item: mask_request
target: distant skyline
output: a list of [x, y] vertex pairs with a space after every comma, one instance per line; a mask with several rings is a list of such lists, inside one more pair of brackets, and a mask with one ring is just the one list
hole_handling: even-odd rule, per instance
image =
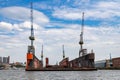
[[0, 56], [9, 56], [11, 57], [10, 62], [25, 62], [26, 60], [27, 46], [31, 44], [29, 39], [30, 33], [30, 2], [33, 1], [33, 13], [34, 21], [33, 19], [34, 24], [35, 38], [34, 44], [35, 48], [35, 53], [38, 58], [41, 59], [41, 51], [42, 45], [44, 45], [44, 49], [43, 53], [44, 59], [45, 61], [45, 57], [48, 57], [51, 64], [55, 64], [61, 60], [62, 60], [62, 46], [64, 43], [65, 55], [67, 58], [68, 56], [70, 60], [75, 58], [79, 56], [79, 51], [80, 47], [79, 42], [80, 38], [81, 24], [82, 12], [86, 13], [85, 14], [84, 33], [84, 43], [83, 48], [87, 48], [89, 53], [92, 49], [95, 53], [95, 60], [107, 59], [110, 58], [109, 54], [111, 54], [111, 57], [120, 57], [120, 4], [119, 6], [120, 2], [119, 0], [0, 0], [0, 52], [1, 52]]

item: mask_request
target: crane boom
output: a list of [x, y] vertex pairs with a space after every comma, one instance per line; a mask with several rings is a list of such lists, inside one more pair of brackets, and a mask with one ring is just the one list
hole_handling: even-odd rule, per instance
[[82, 24], [81, 33], [83, 36], [84, 24], [84, 11], [82, 14]]
[[35, 40], [34, 35], [33, 22], [33, 3], [31, 1], [31, 13], [30, 17], [31, 23], [31, 36], [29, 38], [31, 41], [31, 46], [33, 46], [33, 41]]
[[82, 24], [81, 29], [80, 40], [79, 44], [80, 44], [79, 56], [80, 58], [80, 54], [84, 52], [82, 51], [83, 49], [83, 44], [84, 44], [83, 40], [83, 36], [84, 24], [84, 11], [82, 14]]

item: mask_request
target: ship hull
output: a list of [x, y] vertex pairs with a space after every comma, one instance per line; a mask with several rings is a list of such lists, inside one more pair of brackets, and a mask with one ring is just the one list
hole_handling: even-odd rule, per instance
[[54, 69], [56, 68], [43, 68], [41, 69], [26, 69], [26, 71], [96, 71], [98, 69], [94, 68], [60, 68]]
[[[47, 63], [46, 67], [42, 67], [44, 66], [42, 65], [39, 66], [38, 64], [42, 64], [40, 60], [39, 62], [39, 58], [38, 60], [37, 58], [34, 54], [33, 56], [35, 58], [31, 60], [31, 62], [36, 63], [37, 63], [37, 66], [36, 64], [37, 67], [26, 65], [29, 67], [25, 67], [27, 68], [24, 70], [29, 71], [93, 71], [97, 70], [94, 66], [94, 56], [93, 58], [94, 54], [93, 53], [91, 54], [87, 54], [87, 55], [80, 57], [77, 58], [70, 61], [69, 62], [68, 58], [63, 59], [59, 64], [61, 65], [48, 65]], [[92, 58], [91, 56], [92, 55]], [[79, 65], [80, 64], [82, 65]]]

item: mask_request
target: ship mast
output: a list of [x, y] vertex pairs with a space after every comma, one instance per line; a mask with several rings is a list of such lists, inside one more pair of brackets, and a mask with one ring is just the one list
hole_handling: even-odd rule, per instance
[[31, 1], [31, 12], [30, 10], [31, 14], [30, 16], [31, 22], [31, 34], [29, 38], [31, 41], [31, 49], [32, 47], [31, 51], [32, 50], [31, 52], [34, 54], [35, 54], [34, 49], [33, 42], [35, 39], [34, 35], [33, 22], [33, 3]]
[[65, 57], [64, 45], [62, 46], [63, 48], [63, 60]]
[[111, 52], [110, 54], [110, 57], [109, 64], [111, 68], [113, 64], [112, 61]]
[[41, 55], [41, 60], [43, 65], [43, 44], [42, 46]]
[[79, 57], [80, 57], [81, 52], [83, 56], [83, 44], [84, 44], [83, 40], [83, 36], [84, 24], [84, 11], [82, 14], [82, 22], [81, 31], [79, 44], [80, 44]]

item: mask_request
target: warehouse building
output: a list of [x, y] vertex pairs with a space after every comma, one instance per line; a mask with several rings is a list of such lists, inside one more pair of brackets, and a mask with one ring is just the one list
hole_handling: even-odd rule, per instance
[[118, 58], [114, 58], [105, 60], [96, 61], [95, 63], [95, 67], [98, 68], [120, 68], [120, 57], [116, 57]]

